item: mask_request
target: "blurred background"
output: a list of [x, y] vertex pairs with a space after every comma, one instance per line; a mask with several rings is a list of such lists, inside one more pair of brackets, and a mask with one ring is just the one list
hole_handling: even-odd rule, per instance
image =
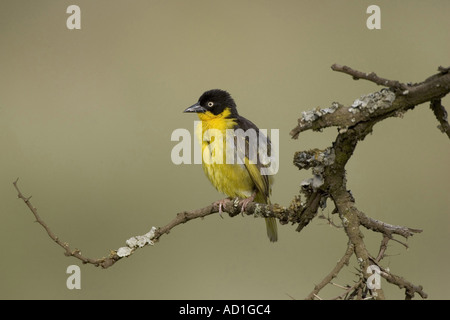
[[[272, 201], [287, 206], [298, 191], [300, 182], [311, 175], [292, 166], [294, 151], [329, 147], [337, 134], [336, 129], [302, 133], [297, 141], [288, 136], [303, 111], [318, 107], [328, 107], [335, 101], [348, 105], [364, 94], [382, 89], [374, 84], [332, 71], [330, 67], [334, 62], [404, 82], [418, 82], [436, 73], [439, 65], [450, 66], [449, 1], [376, 1], [381, 9], [381, 30], [368, 30], [366, 9], [374, 1], [200, 1], [136, 1], [29, 1], [0, 1], [0, 265], [0, 299], [303, 299], [334, 266], [345, 251], [347, 241], [344, 232], [316, 219], [299, 234], [292, 225], [279, 226], [279, 241], [274, 244], [267, 240], [264, 222], [248, 217], [209, 216], [178, 227], [153, 247], [147, 247], [105, 271], [64, 256], [62, 249], [53, 243], [17, 195], [12, 183], [19, 176], [19, 186], [56, 234], [86, 256], [96, 258], [108, 255], [109, 250], [124, 246], [127, 239], [168, 223], [179, 212], [203, 207], [223, 197], [210, 184], [199, 165], [174, 165], [169, 157], [175, 144], [170, 138], [174, 129], [185, 128], [192, 132], [195, 115], [181, 113], [207, 89], [218, 88], [228, 90], [236, 100], [239, 112], [262, 128], [280, 130], [280, 167], [273, 190]], [[450, 148], [448, 138], [436, 128], [438, 124], [428, 105], [420, 105], [400, 118], [391, 118], [375, 126], [373, 134], [360, 143], [348, 165], [348, 186], [355, 197], [358, 208], [375, 219], [425, 230], [407, 241], [409, 250], [392, 241], [382, 264], [415, 284], [422, 284], [430, 299], [450, 299], [448, 275], [450, 231]], [[81, 30], [68, 30], [66, 8], [73, 3], [81, 7]], [[66, 268], [73, 264], [81, 266], [81, 290], [68, 290]], [[353, 257], [351, 265], [342, 271], [336, 282], [342, 285], [353, 283], [356, 263]], [[376, 256], [381, 236], [363, 229], [368, 248]], [[404, 291], [382, 281], [387, 298], [404, 299]], [[337, 287], [328, 287], [320, 295], [329, 299], [343, 292]], [[447, 96], [442, 103], [450, 110], [450, 100]], [[331, 203], [323, 214], [331, 216]]]

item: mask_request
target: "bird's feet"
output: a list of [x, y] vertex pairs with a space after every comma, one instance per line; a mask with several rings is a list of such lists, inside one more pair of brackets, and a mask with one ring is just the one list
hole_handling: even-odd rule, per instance
[[226, 199], [219, 200], [213, 203], [213, 205], [218, 205], [218, 209], [219, 215], [222, 219], [223, 218], [222, 213], [223, 212], [222, 208], [226, 205], [226, 203], [231, 201], [231, 199], [229, 198], [224, 198]]
[[251, 202], [253, 202], [255, 197], [256, 193], [253, 193], [251, 196], [240, 201], [239, 203], [241, 206], [241, 214], [242, 216], [245, 210], [246, 210], [246, 206]]

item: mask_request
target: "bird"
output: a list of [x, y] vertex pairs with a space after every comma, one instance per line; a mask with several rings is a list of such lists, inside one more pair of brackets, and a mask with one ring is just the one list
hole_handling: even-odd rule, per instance
[[[219, 192], [226, 194], [229, 198], [215, 202], [219, 207], [219, 214], [222, 214], [222, 205], [234, 198], [240, 198], [241, 212], [245, 211], [247, 204], [253, 201], [265, 204], [270, 204], [270, 196], [274, 177], [263, 170], [268, 164], [260, 160], [271, 151], [271, 142], [259, 129], [255, 124], [238, 113], [235, 101], [227, 91], [219, 89], [212, 89], [203, 93], [196, 103], [184, 110], [185, 113], [196, 113], [201, 121], [196, 128], [196, 136], [200, 143], [202, 152], [202, 168], [209, 180]], [[277, 223], [274, 217], [265, 218], [267, 235], [271, 242], [276, 242], [278, 238]], [[255, 133], [258, 139], [253, 141], [249, 133]]]

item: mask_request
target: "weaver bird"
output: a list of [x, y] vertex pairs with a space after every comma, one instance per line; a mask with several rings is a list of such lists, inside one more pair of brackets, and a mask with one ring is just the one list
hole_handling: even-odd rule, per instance
[[[183, 111], [189, 113], [197, 113], [201, 122], [196, 129], [196, 134], [201, 146], [202, 154], [202, 166], [206, 175], [217, 190], [231, 198], [218, 201], [220, 215], [222, 211], [222, 207], [227, 200], [237, 197], [241, 199], [242, 211], [244, 211], [247, 204], [253, 201], [266, 204], [270, 203], [269, 198], [273, 181], [272, 175], [264, 171], [268, 164], [261, 160], [271, 152], [271, 142], [263, 134], [254, 123], [239, 115], [235, 102], [228, 92], [218, 89], [213, 89], [202, 94], [197, 103]], [[277, 226], [275, 218], [265, 218], [267, 234], [271, 242], [277, 241]], [[249, 133], [254, 132], [258, 138], [252, 140]]]

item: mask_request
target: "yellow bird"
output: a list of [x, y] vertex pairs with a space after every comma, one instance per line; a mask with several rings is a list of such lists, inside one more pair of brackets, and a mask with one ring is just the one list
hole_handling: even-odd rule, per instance
[[[271, 154], [271, 141], [263, 135], [255, 124], [238, 114], [235, 102], [228, 92], [218, 89], [213, 89], [202, 94], [197, 103], [183, 111], [189, 113], [197, 113], [201, 122], [195, 131], [202, 147], [202, 165], [204, 172], [216, 189], [232, 198], [240, 197], [243, 211], [248, 203], [252, 201], [268, 204], [274, 177], [264, 170], [267, 166], [267, 161], [260, 161]], [[278, 240], [276, 218], [265, 218], [267, 234], [272, 243]], [[223, 205], [227, 199], [218, 202], [220, 214]]]

